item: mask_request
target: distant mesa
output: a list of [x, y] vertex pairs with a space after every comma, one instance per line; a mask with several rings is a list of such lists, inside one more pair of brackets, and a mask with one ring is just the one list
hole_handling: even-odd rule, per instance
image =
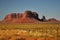
[[53, 22], [60, 22], [60, 21], [59, 21], [54, 18], [50, 18], [49, 20], [48, 18], [48, 21]]
[[38, 14], [39, 13], [30, 11], [26, 11], [23, 13], [11, 13], [5, 16], [4, 20], [0, 21], [6, 23], [33, 23], [46, 22], [56, 22], [59, 21], [53, 18], [47, 20], [45, 17], [46, 16], [42, 16], [41, 20], [38, 16]]

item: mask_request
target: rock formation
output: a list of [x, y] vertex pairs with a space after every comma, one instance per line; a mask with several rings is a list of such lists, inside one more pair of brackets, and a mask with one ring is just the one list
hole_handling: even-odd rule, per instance
[[39, 23], [41, 21], [37, 20], [40, 18], [38, 18], [38, 14], [36, 12], [26, 11], [23, 13], [13, 13], [9, 14], [4, 18], [3, 22], [9, 22], [9, 23], [11, 22], [16, 23], [14, 22], [23, 23]]
[[55, 19], [56, 18], [49, 18], [48, 21], [51, 22], [60, 22], [60, 21]]
[[25, 11], [23, 15], [23, 18], [28, 18], [26, 17], [38, 19], [38, 14], [36, 12], [26, 11]]
[[41, 18], [40, 21], [45, 22], [47, 21], [45, 17], [46, 16], [42, 16], [42, 20]]
[[11, 23], [34, 23], [47, 22], [59, 22], [59, 21], [53, 18], [46, 20], [46, 17], [44, 16], [42, 16], [42, 19], [39, 18], [37, 12], [27, 11], [23, 12], [25, 13], [11, 13], [5, 16], [4, 20], [0, 21], [2, 22]]

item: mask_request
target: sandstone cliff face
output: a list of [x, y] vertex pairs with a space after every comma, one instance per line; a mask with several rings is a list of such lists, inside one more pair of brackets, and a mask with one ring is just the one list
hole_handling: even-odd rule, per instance
[[13, 13], [9, 14], [4, 18], [3, 22], [9, 22], [16, 23], [14, 22], [23, 23], [39, 23], [41, 21], [37, 20], [40, 18], [38, 18], [38, 14], [36, 12], [26, 11], [23, 13]]

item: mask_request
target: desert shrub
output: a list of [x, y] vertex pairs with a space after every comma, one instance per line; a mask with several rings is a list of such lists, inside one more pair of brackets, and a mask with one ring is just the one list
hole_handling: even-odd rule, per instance
[[15, 40], [25, 40], [25, 38], [18, 38]]
[[0, 38], [0, 40], [6, 40], [6, 38]]

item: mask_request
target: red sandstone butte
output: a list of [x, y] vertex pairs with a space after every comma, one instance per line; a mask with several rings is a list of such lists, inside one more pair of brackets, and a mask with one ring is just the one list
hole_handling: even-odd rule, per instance
[[4, 20], [0, 21], [1, 24], [1, 22], [8, 23], [34, 23], [47, 22], [60, 22], [60, 21], [57, 20], [53, 18], [51, 18], [47, 20], [45, 16], [42, 16], [41, 20], [38, 16], [37, 12], [27, 11], [23, 12], [25, 13], [11, 13], [5, 16]]
[[13, 13], [6, 15], [6, 16], [3, 21], [4, 22], [6, 22], [11, 23], [9, 22], [14, 23], [39, 23], [40, 22], [38, 16], [38, 14], [36, 12], [26, 11], [23, 13]]

